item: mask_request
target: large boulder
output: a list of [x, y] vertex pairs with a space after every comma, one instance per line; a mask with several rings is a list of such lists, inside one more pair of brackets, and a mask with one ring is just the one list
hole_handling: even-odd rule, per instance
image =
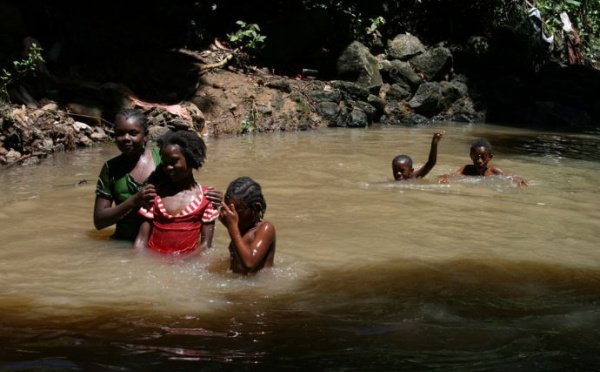
[[388, 41], [386, 51], [388, 58], [392, 60], [395, 59], [399, 60], [406, 61], [420, 54], [425, 52], [426, 48], [417, 37], [407, 33], [408, 34], [401, 34], [397, 35], [394, 39]]
[[427, 51], [424, 53], [410, 59], [410, 63], [414, 70], [419, 72], [422, 74], [425, 81], [441, 81], [446, 79], [446, 78], [452, 70], [452, 55], [449, 49], [444, 47], [438, 47]]
[[408, 84], [409, 88], [414, 91], [419, 84], [423, 82], [421, 77], [414, 71], [410, 63], [398, 60], [394, 60], [390, 61], [382, 61], [381, 65], [382, 67], [381, 72], [384, 77], [384, 81], [389, 81], [392, 83]]
[[337, 72], [340, 78], [354, 82], [368, 89], [376, 89], [381, 87], [383, 81], [379, 69], [379, 61], [370, 53], [369, 49], [358, 41], [354, 41], [343, 51], [337, 61]]

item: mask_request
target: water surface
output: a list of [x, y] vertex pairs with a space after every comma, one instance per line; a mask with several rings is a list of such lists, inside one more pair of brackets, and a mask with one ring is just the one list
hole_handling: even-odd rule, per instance
[[[208, 161], [196, 175], [199, 182], [225, 190], [230, 181], [244, 174], [261, 182], [268, 206], [265, 217], [277, 227], [278, 245], [274, 268], [249, 278], [228, 273], [227, 231], [218, 224], [213, 248], [204, 258], [185, 261], [132, 252], [128, 244], [108, 239], [113, 230], [94, 231], [92, 220], [95, 181], [104, 160], [117, 154], [115, 146], [106, 145], [51, 157], [38, 166], [0, 169], [0, 312], [0, 371], [179, 371], [204, 370], [509, 371], [589, 370], [600, 365], [600, 251], [597, 246], [600, 236], [600, 135], [538, 132], [489, 125], [441, 124], [424, 127], [375, 127], [364, 130], [332, 129], [309, 132], [208, 139]], [[469, 162], [468, 153], [472, 139], [486, 136], [494, 146], [493, 164], [530, 182], [528, 188], [518, 188], [505, 178], [454, 178], [449, 185], [438, 185], [435, 176], [451, 172]], [[433, 132], [443, 129], [436, 168], [422, 181], [391, 182], [391, 160], [396, 154], [409, 154], [418, 168], [426, 161]]]

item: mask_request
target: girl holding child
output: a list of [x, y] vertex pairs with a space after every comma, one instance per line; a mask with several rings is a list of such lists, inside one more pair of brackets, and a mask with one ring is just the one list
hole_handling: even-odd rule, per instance
[[[134, 241], [143, 220], [138, 211], [142, 205], [146, 205], [152, 202], [156, 195], [155, 185], [150, 181], [150, 177], [161, 164], [160, 148], [151, 148], [147, 145], [148, 127], [147, 118], [142, 110], [125, 108], [117, 112], [114, 123], [114, 134], [115, 142], [120, 154], [105, 162], [98, 177], [93, 215], [94, 226], [99, 230], [116, 224], [115, 231], [111, 238]], [[206, 197], [213, 202], [220, 203], [223, 194], [210, 188]]]
[[178, 255], [192, 253], [202, 252], [211, 246], [217, 216], [227, 229], [231, 239], [229, 246], [230, 258], [230, 270], [235, 273], [248, 275], [273, 266], [276, 244], [276, 233], [272, 223], [263, 219], [267, 205], [260, 185], [249, 177], [240, 177], [231, 182], [227, 189], [220, 211], [205, 195], [208, 189], [195, 181], [192, 170], [200, 168], [205, 158], [206, 148], [203, 141], [193, 132], [176, 132], [165, 135], [159, 142], [162, 161], [161, 172], [157, 177], [167, 177], [166, 182], [158, 182], [157, 193], [151, 208], [140, 208], [140, 214], [148, 220], [143, 222], [133, 246], [138, 249], [147, 248], [158, 252]]

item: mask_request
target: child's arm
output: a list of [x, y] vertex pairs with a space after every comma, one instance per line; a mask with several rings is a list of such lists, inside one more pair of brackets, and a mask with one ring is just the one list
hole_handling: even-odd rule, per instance
[[144, 249], [147, 247], [147, 243], [149, 238], [152, 227], [150, 222], [148, 221], [144, 221], [141, 225], [136, 238], [133, 245], [133, 248], [137, 250], [140, 249]]
[[526, 180], [519, 176], [512, 176], [507, 174], [506, 172], [499, 168], [495, 167], [491, 167], [492, 171], [494, 175], [499, 175], [506, 176], [513, 182], [518, 186], [528, 186], [528, 184]]
[[216, 189], [212, 186], [208, 186], [205, 195], [208, 200], [213, 203], [217, 206], [219, 206], [222, 201], [223, 197], [223, 196], [222, 192]]
[[494, 166], [490, 166], [489, 169], [490, 170], [492, 175], [497, 175], [506, 176], [507, 174], [506, 172], [499, 168]]
[[526, 187], [528, 186], [528, 182], [526, 180], [519, 176], [509, 176], [509, 177], [513, 183], [515, 183], [517, 186]]
[[438, 183], [441, 184], [446, 184], [450, 183], [450, 177], [453, 176], [463, 175], [466, 166], [463, 166], [454, 172], [449, 174], [446, 174], [438, 176]]
[[251, 272], [264, 261], [275, 241], [275, 228], [270, 222], [264, 221], [260, 224], [255, 234], [253, 239], [249, 244], [245, 242], [240, 232], [238, 225], [239, 218], [233, 204], [228, 207], [224, 202], [222, 205], [222, 213], [219, 220], [227, 227], [231, 240], [231, 244], [240, 262], [247, 271]]
[[143, 205], [152, 201], [156, 194], [156, 190], [152, 184], [148, 184], [135, 194], [131, 196], [121, 204], [113, 206], [113, 201], [98, 195], [95, 201], [93, 218], [95, 227], [99, 230], [115, 224], [128, 214], [134, 212]]
[[201, 229], [201, 238], [198, 246], [201, 251], [204, 251], [209, 248], [212, 247], [212, 242], [214, 234], [215, 223], [213, 222], [211, 223], [203, 223]]
[[430, 150], [429, 157], [425, 165], [418, 170], [414, 172], [413, 177], [416, 178], [421, 178], [428, 174], [435, 165], [437, 160], [437, 147], [439, 142], [444, 134], [439, 132], [434, 134], [432, 138]]

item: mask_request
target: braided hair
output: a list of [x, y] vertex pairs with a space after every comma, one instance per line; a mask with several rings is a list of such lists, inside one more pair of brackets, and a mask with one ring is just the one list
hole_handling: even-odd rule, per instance
[[194, 169], [198, 169], [202, 167], [202, 165], [206, 159], [206, 146], [203, 140], [196, 133], [191, 131], [182, 130], [180, 131], [170, 131], [164, 134], [158, 141], [158, 146], [162, 148], [167, 145], [179, 145], [181, 152], [184, 156], [188, 165]]
[[243, 176], [232, 181], [227, 188], [224, 198], [225, 202], [228, 203], [233, 199], [237, 199], [238, 198], [243, 201], [246, 207], [257, 212], [260, 219], [262, 219], [266, 210], [267, 205], [262, 192], [261, 186], [255, 181], [249, 177]]
[[144, 134], [148, 135], [148, 120], [145, 114], [141, 110], [133, 108], [123, 108], [116, 114], [115, 119], [115, 124], [118, 120], [120, 116], [123, 120], [134, 119], [138, 121], [142, 127]]

